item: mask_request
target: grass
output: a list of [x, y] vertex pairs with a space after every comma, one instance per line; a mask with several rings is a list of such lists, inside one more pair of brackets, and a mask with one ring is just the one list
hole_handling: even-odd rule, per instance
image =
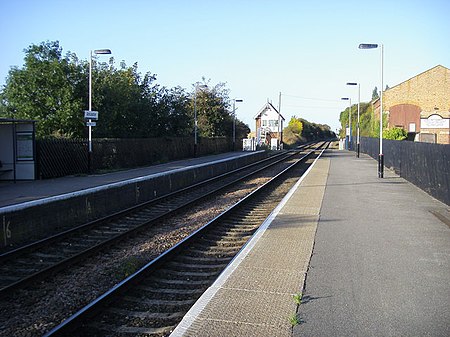
[[[302, 323], [303, 323], [302, 319], [301, 318], [297, 312], [292, 314], [291, 314], [289, 318], [289, 321], [292, 327], [293, 327]], [[297, 309], [302, 303], [302, 296], [303, 296], [302, 292], [299, 292], [299, 293], [292, 295], [294, 301], [297, 306]]]
[[293, 297], [294, 301], [297, 305], [301, 305], [302, 303], [302, 298], [303, 294], [300, 292], [301, 293], [294, 294]]
[[292, 327], [293, 327], [302, 323], [302, 321], [298, 314], [296, 313], [292, 314], [289, 318], [289, 321]]

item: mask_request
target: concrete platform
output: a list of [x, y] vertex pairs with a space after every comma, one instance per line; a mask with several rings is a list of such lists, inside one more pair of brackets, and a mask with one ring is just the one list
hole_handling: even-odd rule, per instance
[[[436, 200], [387, 169], [384, 180], [377, 178], [377, 162], [364, 154], [359, 160], [352, 152], [327, 150], [322, 158], [317, 161], [307, 176], [294, 187], [248, 244], [187, 314], [171, 336], [430, 336], [450, 336], [450, 214], [448, 206]], [[303, 299], [299, 306], [294, 302], [293, 295], [302, 293]], [[299, 324], [292, 326], [290, 320], [295, 317]]]
[[167, 194], [192, 184], [249, 164], [266, 157], [267, 153], [263, 151], [256, 152], [234, 152], [171, 162], [159, 165], [98, 175], [80, 176], [73, 176], [48, 180], [12, 182], [0, 182], [0, 218], [3, 229], [0, 233], [0, 251], [35, 240], [74, 226]]

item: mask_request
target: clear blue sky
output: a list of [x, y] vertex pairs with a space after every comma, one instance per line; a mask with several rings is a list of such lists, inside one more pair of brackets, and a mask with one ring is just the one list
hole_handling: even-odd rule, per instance
[[64, 52], [75, 52], [79, 58], [87, 59], [91, 49], [110, 48], [118, 64], [123, 60], [129, 65], [138, 62], [140, 73], [151, 72], [157, 74], [157, 83], [169, 87], [179, 86], [191, 90], [193, 84], [204, 76], [214, 84], [225, 81], [231, 92], [230, 97], [242, 98], [244, 102], [238, 104], [237, 116], [255, 130], [253, 118], [268, 99], [278, 108], [278, 94], [282, 93], [281, 112], [288, 122], [293, 114], [313, 122], [328, 124], [335, 130], [339, 127], [339, 113], [349, 104], [339, 98], [348, 96], [357, 102], [357, 88], [345, 86], [345, 82], [360, 82], [362, 101], [369, 101], [374, 87], [380, 85], [380, 54], [378, 50], [358, 50], [358, 43], [383, 43], [385, 51], [384, 75], [386, 84], [393, 86], [439, 64], [450, 68], [450, 1], [446, 0], [365, 0], [346, 1], [230, 0], [226, 1], [160, 0], [97, 1], [93, 0], [61, 1], [51, 0], [0, 0], [0, 85], [4, 84], [10, 67], [23, 65], [24, 51], [30, 44], [58, 40]]

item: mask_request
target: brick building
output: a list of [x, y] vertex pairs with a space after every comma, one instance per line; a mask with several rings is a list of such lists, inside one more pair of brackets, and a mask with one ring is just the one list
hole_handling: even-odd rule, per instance
[[[388, 128], [399, 127], [411, 133], [415, 133], [415, 140], [445, 144], [450, 144], [450, 70], [442, 65], [438, 65], [399, 84], [383, 92], [383, 111], [388, 114]], [[379, 100], [374, 102], [375, 112], [379, 117]]]
[[282, 137], [283, 123], [285, 119], [271, 103], [267, 102], [262, 108], [255, 116], [254, 118], [256, 122], [256, 141], [259, 146], [264, 144], [268, 146], [272, 149], [277, 149], [282, 148]]

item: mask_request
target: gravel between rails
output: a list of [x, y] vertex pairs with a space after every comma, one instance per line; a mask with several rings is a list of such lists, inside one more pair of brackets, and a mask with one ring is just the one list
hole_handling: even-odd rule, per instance
[[174, 220], [148, 230], [135, 237], [127, 240], [112, 248], [88, 258], [82, 265], [73, 266], [71, 270], [58, 273], [53, 278], [45, 280], [34, 286], [23, 290], [16, 291], [13, 297], [0, 300], [0, 336], [16, 337], [40, 336], [95, 299], [126, 277], [209, 221], [268, 180], [271, 176], [270, 172], [265, 172], [264, 177], [256, 178], [233, 188], [233, 190], [211, 200], [205, 201], [200, 205], [178, 216]]

